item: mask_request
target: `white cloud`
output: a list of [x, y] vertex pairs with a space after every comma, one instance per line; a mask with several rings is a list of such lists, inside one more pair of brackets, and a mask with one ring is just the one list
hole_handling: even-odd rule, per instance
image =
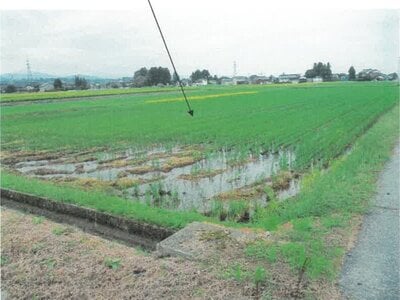
[[[283, 72], [303, 72], [316, 61], [330, 62], [335, 72], [346, 72], [351, 64], [358, 70], [370, 66], [386, 72], [396, 71], [399, 53], [398, 10], [387, 10], [339, 11], [270, 9], [266, 2], [249, 0], [250, 3], [206, 0], [189, 5], [185, 2], [174, 0], [166, 1], [154, 0], [153, 4], [173, 55], [179, 72], [186, 76], [197, 68], [207, 68], [213, 73], [231, 75], [233, 60], [237, 62], [238, 72], [242, 74], [262, 73], [267, 74], [277, 74]], [[130, 11], [1, 11], [1, 72], [24, 71], [26, 57], [30, 59], [33, 70], [56, 74], [96, 74], [112, 76], [128, 76], [142, 66], [162, 65], [170, 67], [168, 58], [146, 1], [136, 1]]]

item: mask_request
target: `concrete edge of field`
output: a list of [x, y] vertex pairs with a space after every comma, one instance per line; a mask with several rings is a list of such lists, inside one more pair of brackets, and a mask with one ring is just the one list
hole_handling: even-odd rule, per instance
[[8, 189], [0, 188], [0, 193], [1, 205], [19, 210], [44, 216], [57, 222], [61, 222], [73, 225], [78, 227], [85, 231], [103, 236], [110, 239], [116, 239], [133, 246], [141, 246], [153, 250], [156, 248], [156, 244], [170, 236], [176, 232], [176, 230], [121, 217], [98, 211], [93, 209], [72, 204], [53, 200], [43, 197]]

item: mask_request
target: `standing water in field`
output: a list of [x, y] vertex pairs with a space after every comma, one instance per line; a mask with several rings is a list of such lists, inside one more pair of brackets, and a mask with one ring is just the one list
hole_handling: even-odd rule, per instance
[[[283, 150], [273, 153], [261, 155], [241, 154], [231, 151], [220, 151], [204, 156], [190, 155], [180, 149], [173, 149], [168, 152], [158, 149], [145, 153], [139, 153], [130, 149], [116, 154], [104, 153], [71, 157], [53, 160], [24, 161], [15, 164], [14, 168], [20, 172], [44, 179], [66, 181], [87, 186], [99, 186], [111, 188], [121, 196], [132, 199], [137, 199], [152, 205], [184, 210], [189, 210], [193, 209], [205, 212], [210, 210], [211, 200], [217, 198], [219, 195], [258, 184], [266, 181], [283, 169], [290, 169], [295, 159], [293, 152]], [[298, 181], [291, 180], [289, 185], [278, 193], [278, 198], [287, 198], [297, 193], [299, 189]], [[266, 205], [266, 198], [260, 196], [258, 202], [262, 205]]]
[[280, 164], [284, 156], [288, 158], [289, 164], [294, 160], [293, 154], [283, 151], [276, 154], [253, 156], [249, 156], [248, 159], [240, 163], [232, 163], [227, 157], [226, 152], [220, 152], [217, 156], [210, 159], [204, 159], [192, 165], [174, 169], [169, 172], [166, 178], [157, 182], [153, 182], [140, 185], [139, 188], [134, 188], [128, 189], [128, 194], [133, 198], [138, 196], [148, 201], [162, 201], [163, 197], [172, 203], [169, 203], [177, 209], [186, 210], [195, 209], [201, 211], [207, 211], [211, 208], [209, 200], [220, 194], [248, 186], [265, 180], [278, 172], [281, 167]]

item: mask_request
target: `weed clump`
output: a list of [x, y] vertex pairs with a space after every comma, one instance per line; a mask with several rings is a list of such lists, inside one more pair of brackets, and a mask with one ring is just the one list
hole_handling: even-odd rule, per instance
[[272, 176], [272, 186], [273, 190], [277, 191], [281, 190], [285, 190], [289, 188], [290, 187], [290, 183], [293, 178], [293, 173], [292, 173], [288, 171], [282, 171], [277, 174], [278, 175]]
[[105, 266], [110, 269], [115, 270], [119, 269], [121, 266], [121, 259], [119, 258], [113, 258], [107, 257], [104, 262]]

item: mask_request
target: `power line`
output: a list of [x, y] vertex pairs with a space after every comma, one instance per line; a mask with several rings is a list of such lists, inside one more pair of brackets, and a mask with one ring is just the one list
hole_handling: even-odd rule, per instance
[[175, 73], [181, 90], [184, 98], [188, 107], [188, 112], [192, 117], [194, 113], [194, 112], [190, 105], [185, 93], [182, 83], [178, 74], [176, 70], [175, 65], [173, 61], [172, 57], [170, 53], [165, 39], [158, 21], [153, 8], [151, 4], [150, 0], [148, 0], [148, 3], [152, 12], [154, 18], [159, 31], [164, 44], [166, 50]]

